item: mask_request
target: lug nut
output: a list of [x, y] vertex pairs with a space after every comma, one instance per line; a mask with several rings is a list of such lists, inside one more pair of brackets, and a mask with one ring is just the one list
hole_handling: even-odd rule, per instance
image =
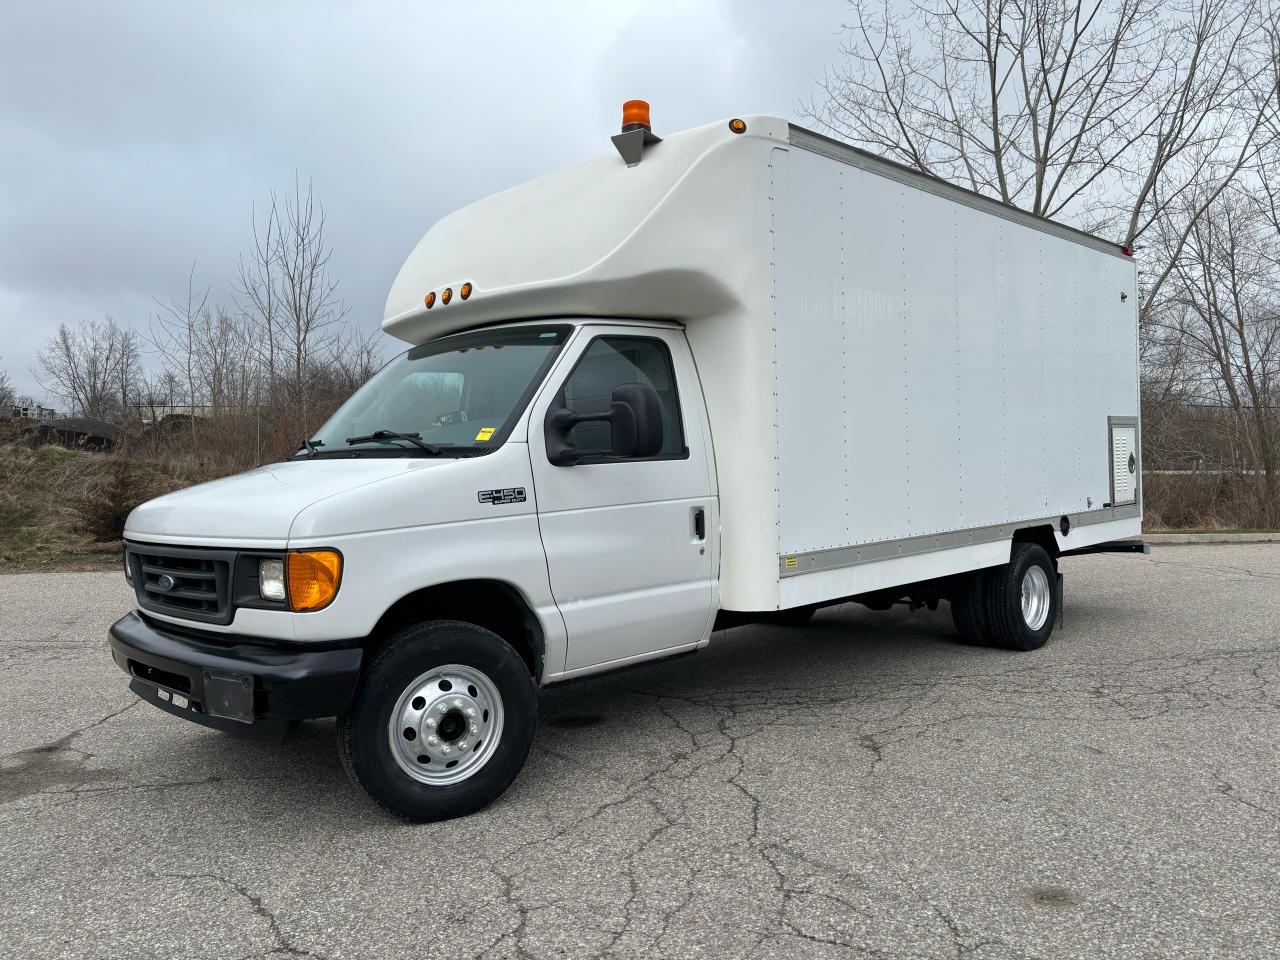
[[470, 728], [470, 732], [474, 735], [478, 733], [478, 726], [475, 724], [471, 724]]
[[458, 743], [458, 748], [464, 751], [467, 749], [468, 745], [466, 741], [462, 741]]
[[425, 723], [426, 727], [433, 729], [437, 726], [435, 718], [428, 718]]
[[436, 736], [430, 736], [427, 740], [428, 745], [433, 746], [437, 745], [440, 742]]
[[464, 701], [460, 698], [455, 698], [452, 705], [456, 708], [460, 709], [464, 706]]
[[451, 749], [448, 745], [441, 747], [441, 752], [445, 755], [451, 754]]
[[438, 707], [438, 711], [442, 714], [447, 713], [448, 709], [448, 705], [442, 702]]
[[472, 718], [476, 717], [476, 711], [474, 707], [470, 707], [465, 712], [467, 717]]

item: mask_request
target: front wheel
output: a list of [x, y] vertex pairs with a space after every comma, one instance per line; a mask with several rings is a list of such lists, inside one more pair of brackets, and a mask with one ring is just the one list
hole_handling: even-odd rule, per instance
[[380, 649], [362, 680], [349, 710], [337, 722], [338, 751], [350, 778], [382, 806], [411, 821], [438, 821], [478, 811], [504, 792], [515, 778], [527, 758], [536, 725], [537, 702], [534, 682], [522, 658], [500, 636], [476, 626], [455, 621], [436, 621], [402, 627]]

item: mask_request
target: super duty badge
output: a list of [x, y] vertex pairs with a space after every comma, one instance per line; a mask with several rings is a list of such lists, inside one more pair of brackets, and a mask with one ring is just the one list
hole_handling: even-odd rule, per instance
[[494, 505], [501, 505], [522, 502], [526, 502], [526, 490], [522, 487], [478, 491], [478, 502]]

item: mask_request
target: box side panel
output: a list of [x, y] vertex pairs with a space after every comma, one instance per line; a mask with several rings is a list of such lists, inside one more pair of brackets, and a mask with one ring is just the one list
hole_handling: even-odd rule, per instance
[[[1108, 417], [1137, 417], [1135, 275], [1132, 261], [814, 153], [793, 149], [775, 177], [775, 300], [780, 572], [783, 577], [862, 562], [855, 548], [1017, 523], [1054, 522], [1066, 514], [1082, 525], [1114, 517], [1099, 513], [1110, 504]], [[833, 551], [826, 561], [806, 567], [804, 557]]]
[[853, 490], [851, 486], [845, 382], [850, 364], [846, 294], [843, 284], [845, 248], [844, 191], [856, 189], [857, 171], [833, 163], [813, 163], [816, 158], [794, 151], [774, 151], [774, 237], [779, 256], [775, 263], [776, 368], [780, 375], [774, 389], [778, 421], [777, 486], [789, 496], [781, 502], [775, 543], [780, 553], [784, 543], [806, 543], [806, 549], [824, 549], [849, 542]]

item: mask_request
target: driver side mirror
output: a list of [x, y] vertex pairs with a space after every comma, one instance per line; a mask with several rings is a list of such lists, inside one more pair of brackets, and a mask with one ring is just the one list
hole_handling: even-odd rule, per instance
[[[664, 435], [660, 403], [657, 393], [650, 385], [638, 383], [625, 383], [612, 390], [610, 407], [607, 411], [593, 414], [580, 414], [559, 404], [549, 409], [546, 419], [546, 445], [549, 462], [558, 466], [573, 466], [587, 457], [641, 458], [654, 456], [661, 451]], [[608, 449], [581, 449], [570, 442], [570, 432], [578, 423], [607, 421], [611, 428], [611, 443]]]

